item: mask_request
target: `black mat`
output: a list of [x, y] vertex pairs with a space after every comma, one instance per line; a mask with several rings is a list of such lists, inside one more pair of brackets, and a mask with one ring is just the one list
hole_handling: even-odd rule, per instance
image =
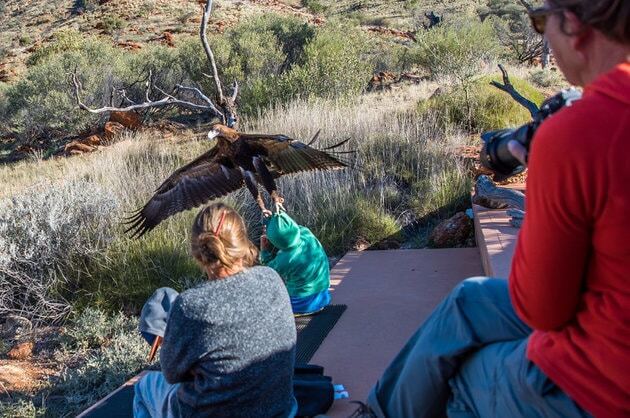
[[315, 353], [327, 335], [332, 329], [347, 307], [347, 305], [329, 305], [321, 311], [314, 315], [295, 317], [297, 333], [296, 354], [295, 365], [307, 364]]
[[88, 412], [81, 416], [81, 418], [133, 418], [133, 409], [134, 387], [132, 384], [121, 389], [112, 396], [98, 405]]
[[[329, 305], [317, 314], [295, 318], [297, 332], [296, 355], [296, 365], [307, 364], [315, 353], [327, 335], [332, 329], [347, 307], [346, 305]], [[132, 408], [134, 393], [133, 384], [121, 389], [105, 401], [87, 413], [84, 417], [95, 418], [107, 418], [116, 417], [124, 418], [133, 416]]]

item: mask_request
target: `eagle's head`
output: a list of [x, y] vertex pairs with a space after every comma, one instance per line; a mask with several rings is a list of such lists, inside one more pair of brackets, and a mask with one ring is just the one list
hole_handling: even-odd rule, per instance
[[224, 125], [218, 123], [213, 125], [208, 134], [208, 139], [211, 140], [220, 137], [232, 142], [236, 141], [238, 139], [239, 135], [237, 131]]

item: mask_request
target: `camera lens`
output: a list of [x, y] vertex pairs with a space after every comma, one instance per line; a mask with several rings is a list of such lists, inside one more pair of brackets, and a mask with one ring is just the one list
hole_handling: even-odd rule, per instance
[[505, 178], [521, 173], [525, 168], [521, 162], [514, 157], [510, 152], [507, 146], [508, 142], [512, 140], [516, 140], [528, 149], [530, 140], [529, 134], [530, 132], [530, 127], [528, 123], [516, 129], [506, 129], [486, 132], [481, 135], [484, 144], [481, 151], [480, 161], [483, 166], [494, 172], [497, 178]]

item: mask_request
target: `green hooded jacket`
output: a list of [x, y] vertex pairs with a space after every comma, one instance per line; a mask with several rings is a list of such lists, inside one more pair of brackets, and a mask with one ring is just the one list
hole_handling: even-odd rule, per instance
[[303, 297], [310, 296], [328, 289], [330, 281], [329, 261], [321, 244], [308, 228], [299, 225], [283, 211], [272, 216], [267, 223], [267, 239], [277, 250], [276, 256], [270, 251], [265, 250], [261, 251], [260, 260], [262, 264], [272, 268], [281, 276], [291, 297]]

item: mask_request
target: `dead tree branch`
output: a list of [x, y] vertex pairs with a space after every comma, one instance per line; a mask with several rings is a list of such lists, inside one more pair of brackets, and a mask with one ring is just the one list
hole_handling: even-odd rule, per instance
[[[76, 67], [72, 77], [73, 91], [78, 107], [83, 110], [96, 114], [115, 111], [123, 112], [171, 106], [177, 106], [191, 110], [200, 111], [219, 117], [223, 123], [230, 127], [235, 127], [237, 120], [237, 114], [236, 101], [238, 93], [238, 83], [234, 80], [232, 94], [226, 98], [223, 91], [214, 55], [208, 41], [206, 33], [213, 0], [206, 0], [204, 8], [199, 32], [204, 51], [212, 70], [212, 76], [203, 74], [213, 79], [216, 89], [216, 101], [212, 100], [198, 88], [177, 84], [171, 93], [167, 93], [157, 85], [152, 71], [148, 70], [148, 77], [143, 80], [137, 80], [131, 86], [143, 81], [146, 85], [142, 104], [135, 102], [128, 97], [125, 88], [113, 89], [109, 102], [109, 106], [98, 108], [91, 108], [81, 101], [81, 85]], [[121, 102], [119, 107], [113, 106], [114, 91], [120, 96]], [[195, 101], [185, 100], [181, 97], [180, 93], [192, 93]], [[159, 99], [153, 101], [152, 96], [157, 96], [157, 92], [161, 95]], [[123, 106], [124, 103], [132, 103], [128, 106]]]
[[473, 197], [473, 203], [489, 208], [496, 209], [513, 208], [521, 210], [525, 210], [525, 196], [521, 191], [498, 187], [497, 187], [492, 180], [488, 176], [482, 175], [477, 180], [475, 187], [475, 193]]
[[[81, 89], [81, 85], [76, 70], [72, 73], [72, 79], [74, 86], [74, 94], [78, 107], [83, 110], [96, 114], [115, 111], [125, 112], [143, 109], [164, 107], [173, 105], [182, 107], [193, 110], [200, 110], [212, 113], [222, 118], [224, 116], [208, 98], [207, 106], [179, 99], [174, 96], [167, 93], [155, 85], [147, 87], [146, 97], [146, 101], [142, 103], [134, 104], [124, 107], [107, 106], [99, 108], [91, 108], [82, 102], [80, 97]], [[154, 89], [165, 95], [160, 100], [151, 100], [149, 97], [149, 90]], [[126, 95], [125, 90], [121, 88], [120, 92], [124, 100], [133, 103]], [[192, 88], [188, 88], [178, 85], [175, 90], [184, 89], [199, 90]]]
[[224, 100], [221, 83], [219, 78], [215, 60], [213, 52], [209, 45], [206, 33], [209, 16], [211, 12], [212, 0], [207, 0], [204, 10], [200, 27], [200, 36], [203, 47], [207, 57], [211, 65], [212, 71], [212, 76], [214, 80], [217, 91], [218, 101], [221, 106], [223, 104]]
[[491, 81], [491, 85], [507, 93], [517, 102], [526, 108], [530, 113], [533, 118], [537, 114], [539, 110], [537, 105], [528, 99], [523, 96], [515, 89], [510, 80], [507, 72], [503, 66], [499, 63], [499, 67], [502, 73], [503, 80], [503, 84], [496, 81]]

